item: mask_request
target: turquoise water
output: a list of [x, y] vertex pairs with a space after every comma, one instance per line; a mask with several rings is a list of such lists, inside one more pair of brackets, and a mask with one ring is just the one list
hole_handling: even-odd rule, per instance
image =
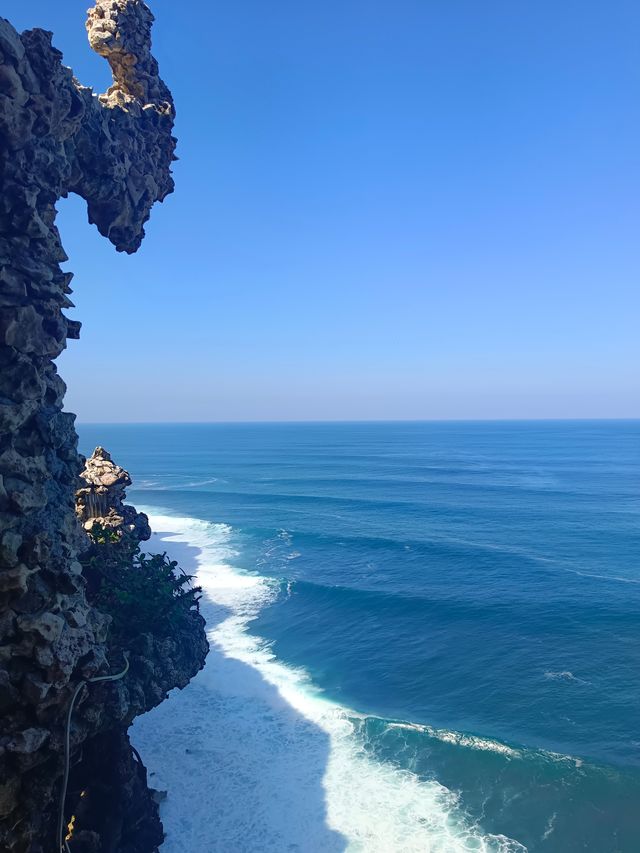
[[268, 579], [275, 593], [264, 599], [245, 630], [267, 642], [279, 663], [307, 674], [311, 685], [339, 706], [352, 710], [353, 737], [371, 762], [409, 772], [418, 780], [435, 780], [457, 796], [457, 808], [488, 837], [512, 839], [531, 851], [633, 852], [640, 849], [640, 565], [640, 422], [509, 422], [499, 423], [324, 424], [80, 426], [81, 448], [86, 454], [102, 443], [135, 478], [130, 500], [159, 514], [223, 524], [236, 567]]

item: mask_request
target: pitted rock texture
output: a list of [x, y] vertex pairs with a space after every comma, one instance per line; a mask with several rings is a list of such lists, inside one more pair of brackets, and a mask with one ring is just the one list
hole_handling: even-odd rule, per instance
[[133, 506], [125, 504], [126, 490], [132, 483], [128, 472], [113, 462], [109, 453], [103, 447], [97, 447], [87, 462], [79, 477], [86, 484], [76, 491], [76, 512], [79, 520], [86, 531], [90, 532], [95, 524], [113, 534], [120, 540], [128, 541], [135, 545], [150, 538], [151, 532], [147, 515], [136, 510]]
[[75, 810], [69, 819], [73, 829], [70, 847], [73, 853], [102, 853], [107, 850], [122, 853], [147, 853], [158, 850], [164, 839], [157, 801], [147, 784], [147, 774], [139, 756], [131, 746], [128, 736], [123, 731], [109, 731], [92, 739], [84, 748], [83, 762], [74, 768], [69, 783], [71, 801], [76, 800]]
[[[66, 318], [72, 274], [61, 270], [60, 263], [67, 260], [55, 222], [57, 200], [73, 191], [87, 201], [89, 218], [119, 251], [134, 252], [140, 245], [151, 206], [174, 189], [169, 165], [174, 158], [173, 103], [150, 52], [151, 12], [141, 0], [99, 0], [90, 12], [87, 27], [91, 46], [111, 64], [115, 84], [101, 97], [76, 81], [51, 42], [52, 34], [36, 28], [19, 35], [8, 21], [0, 18], [0, 795], [0, 851], [47, 851], [56, 849], [51, 818], [59, 788], [64, 718], [71, 694], [80, 680], [109, 671], [106, 655], [108, 619], [87, 604], [78, 553], [86, 546], [86, 536], [75, 517], [74, 496], [82, 466], [72, 415], [62, 411], [65, 387], [53, 363], [70, 338], [79, 337], [79, 323]], [[116, 697], [115, 716], [125, 722], [170, 687], [176, 674], [168, 671], [159, 679], [148, 678], [150, 697], [134, 682], [110, 692], [106, 685], [93, 692]], [[75, 747], [105, 722], [103, 712], [86, 700], [80, 703], [78, 723], [71, 737]], [[121, 660], [112, 660], [113, 669], [121, 668]]]

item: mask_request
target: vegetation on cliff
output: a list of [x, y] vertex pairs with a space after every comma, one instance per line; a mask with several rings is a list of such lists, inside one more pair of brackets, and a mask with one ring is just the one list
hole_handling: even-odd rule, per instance
[[131, 635], [133, 626], [139, 633], [152, 632], [156, 637], [173, 636], [188, 623], [191, 612], [197, 611], [201, 588], [192, 585], [192, 576], [188, 575], [166, 554], [147, 554], [137, 544], [134, 548], [123, 546], [114, 533], [95, 523], [90, 532], [92, 545], [82, 557], [83, 573], [88, 582], [87, 599], [98, 609], [111, 617], [110, 640], [120, 645]]

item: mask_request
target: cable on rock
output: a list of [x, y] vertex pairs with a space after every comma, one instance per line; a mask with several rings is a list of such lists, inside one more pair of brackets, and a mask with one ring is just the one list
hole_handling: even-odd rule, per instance
[[124, 650], [123, 655], [125, 662], [125, 668], [117, 674], [94, 677], [81, 681], [76, 688], [71, 699], [67, 715], [65, 731], [64, 756], [64, 770], [60, 804], [58, 827], [58, 848], [61, 853], [71, 853], [68, 843], [64, 836], [64, 814], [70, 766], [70, 729], [73, 710], [77, 698], [84, 685], [106, 681], [115, 681], [124, 677], [129, 669], [129, 652]]

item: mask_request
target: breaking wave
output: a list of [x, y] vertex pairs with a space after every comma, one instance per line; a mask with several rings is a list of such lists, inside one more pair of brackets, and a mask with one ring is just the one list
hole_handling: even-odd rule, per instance
[[[137, 720], [131, 732], [149, 767], [151, 786], [169, 792], [161, 807], [166, 833], [164, 853], [224, 851], [230, 853], [297, 851], [301, 853], [392, 853], [456, 853], [466, 851], [521, 853], [527, 849], [518, 842], [500, 835], [486, 834], [461, 807], [457, 794], [434, 780], [427, 780], [372, 756], [360, 734], [357, 713], [325, 698], [313, 685], [305, 672], [280, 662], [266, 643], [246, 630], [258, 613], [281, 594], [283, 583], [235, 567], [234, 531], [228, 525], [157, 515], [147, 507], [157, 539], [203, 587], [202, 611], [207, 621], [211, 651], [204, 670], [185, 691], [175, 691], [167, 702]], [[460, 745], [480, 749], [511, 750], [495, 742], [421, 726], [432, 738], [452, 738]], [[389, 727], [414, 724], [389, 721]]]

